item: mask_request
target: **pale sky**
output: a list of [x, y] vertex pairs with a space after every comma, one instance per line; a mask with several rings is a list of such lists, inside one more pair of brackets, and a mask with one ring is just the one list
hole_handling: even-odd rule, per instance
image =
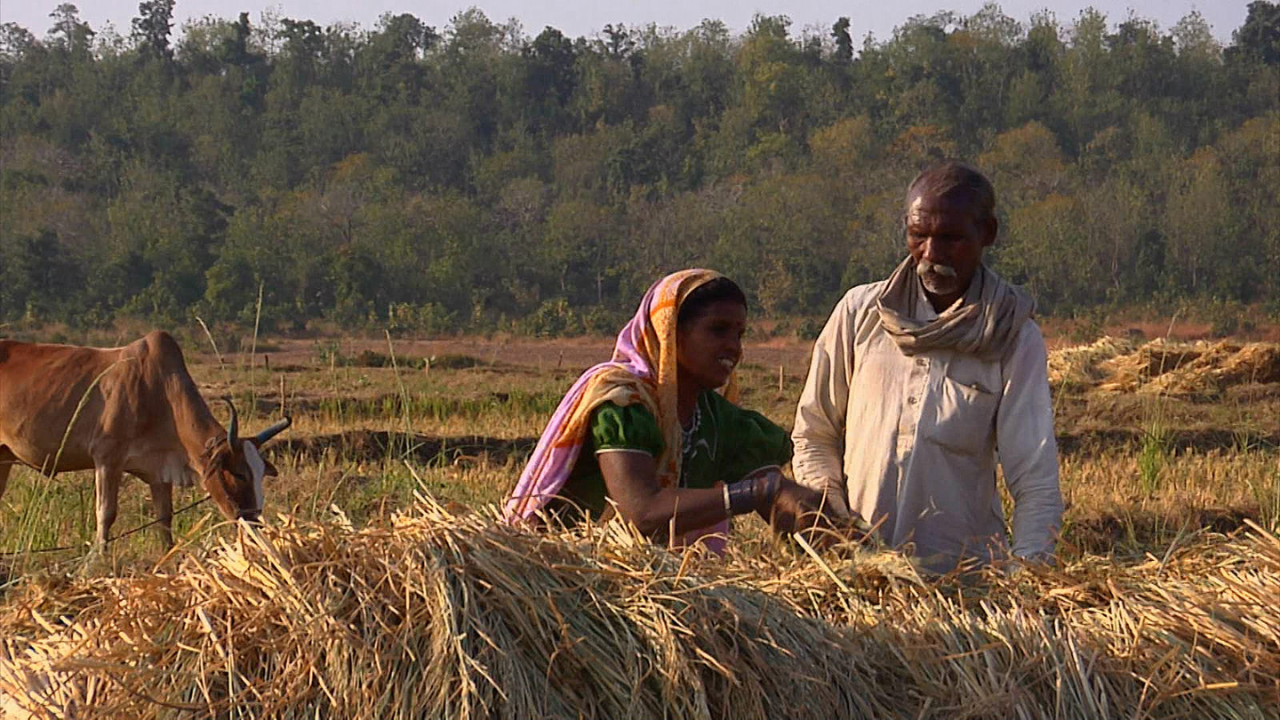
[[[735, 34], [744, 30], [755, 12], [789, 15], [796, 36], [809, 26], [819, 26], [826, 30], [840, 16], [851, 17], [851, 31], [857, 42], [870, 31], [879, 41], [888, 38], [894, 28], [911, 16], [949, 10], [968, 16], [981, 7], [982, 0], [666, 0], [613, 0], [608, 2], [584, 0], [427, 0], [367, 0], [363, 2], [339, 2], [335, 0], [178, 0], [175, 7], [175, 35], [185, 20], [212, 15], [232, 20], [247, 9], [255, 21], [264, 9], [273, 8], [283, 17], [312, 20], [322, 25], [345, 20], [371, 28], [382, 13], [411, 13], [442, 31], [456, 12], [474, 5], [494, 21], [518, 18], [527, 35], [534, 36], [549, 24], [572, 37], [594, 35], [607, 23], [634, 25], [653, 23], [682, 30], [696, 26], [703, 18], [722, 19]], [[1006, 14], [1025, 23], [1034, 11], [1049, 9], [1064, 26], [1076, 18], [1084, 7], [1093, 6], [1106, 13], [1113, 26], [1133, 14], [1156, 21], [1165, 31], [1192, 10], [1198, 10], [1212, 26], [1214, 35], [1226, 44], [1246, 17], [1246, 0], [1006, 0], [1000, 4]], [[98, 31], [109, 21], [120, 35], [127, 35], [138, 6], [137, 0], [75, 0], [83, 19]], [[48, 14], [64, 0], [0, 0], [0, 22], [15, 22], [42, 38], [52, 23]]]

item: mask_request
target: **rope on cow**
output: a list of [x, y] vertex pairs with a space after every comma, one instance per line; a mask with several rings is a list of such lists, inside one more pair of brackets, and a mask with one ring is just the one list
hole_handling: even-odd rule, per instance
[[[0, 558], [52, 553], [78, 549], [80, 545], [63, 546], [12, 552], [0, 552]], [[144, 524], [110, 538], [104, 542], [103, 547], [148, 528], [160, 522], [160, 519], [155, 519]], [[186, 511], [194, 508], [209, 500], [210, 496], [206, 495], [205, 497], [189, 504], [174, 512], [170, 519]]]

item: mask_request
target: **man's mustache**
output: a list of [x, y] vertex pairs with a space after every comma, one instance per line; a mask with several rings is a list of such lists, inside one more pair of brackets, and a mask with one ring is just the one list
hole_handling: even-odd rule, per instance
[[956, 277], [958, 272], [951, 266], [934, 263], [922, 258], [917, 263], [916, 273], [922, 277], [928, 274], [934, 274], [945, 277]]

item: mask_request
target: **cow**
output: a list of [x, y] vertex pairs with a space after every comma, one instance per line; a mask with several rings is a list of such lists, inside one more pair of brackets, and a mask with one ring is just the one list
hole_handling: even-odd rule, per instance
[[60, 472], [94, 469], [96, 514], [95, 553], [103, 550], [117, 513], [118, 490], [124, 473], [134, 475], [148, 485], [162, 540], [172, 547], [172, 486], [189, 486], [199, 482], [225, 518], [257, 522], [263, 509], [263, 477], [276, 475], [276, 469], [258, 452], [265, 443], [292, 423], [288, 417], [252, 437], [240, 438], [236, 410], [229, 400], [230, 426], [227, 430], [216, 420], [188, 372], [179, 344], [166, 332], [155, 331], [121, 348], [96, 348], [0, 340], [0, 498], [4, 493], [12, 465], [27, 465], [51, 477]]

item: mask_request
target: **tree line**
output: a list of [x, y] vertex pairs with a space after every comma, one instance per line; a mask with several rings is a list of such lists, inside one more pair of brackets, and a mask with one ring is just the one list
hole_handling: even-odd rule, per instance
[[593, 37], [570, 38], [550, 26], [532, 37], [516, 22], [495, 22], [473, 7], [437, 29], [408, 14], [386, 15], [371, 29], [267, 14], [259, 21], [210, 17], [173, 29], [174, 0], [145, 0], [127, 32], [88, 26], [71, 3], [58, 6], [43, 37], [9, 22], [0, 27], [0, 326], [53, 322], [92, 327], [126, 315], [160, 321], [254, 322], [258, 316], [284, 330], [317, 320], [419, 333], [498, 329], [546, 333], [612, 330], [652, 280], [675, 267], [713, 266], [739, 281], [758, 310], [772, 316], [823, 315], [848, 286], [884, 277], [902, 256], [901, 207], [904, 186], [918, 169], [945, 156], [967, 159], [988, 173], [996, 185], [1003, 236], [989, 262], [1037, 295], [1042, 313], [1067, 315], [1102, 306], [1210, 301], [1280, 303], [1280, 4], [1256, 0], [1225, 47], [1196, 12], [1166, 30], [1135, 16], [1116, 23], [1092, 9], [1066, 22], [1044, 13], [1019, 22], [991, 3], [969, 17], [948, 13], [910, 18], [885, 40], [857, 39], [856, 19], [839, 18], [828, 31], [796, 33], [785, 16], [757, 16], [741, 36], [710, 19], [689, 30], [607, 25]]

